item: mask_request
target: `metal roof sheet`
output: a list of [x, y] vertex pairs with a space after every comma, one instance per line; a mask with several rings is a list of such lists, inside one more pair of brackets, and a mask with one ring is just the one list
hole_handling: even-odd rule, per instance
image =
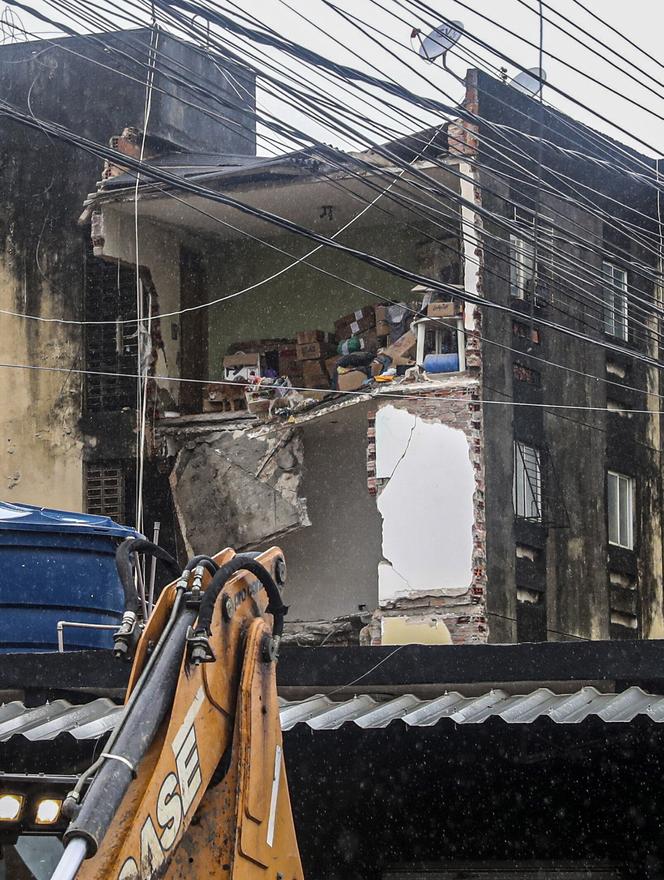
[[558, 724], [580, 723], [590, 716], [596, 716], [606, 722], [628, 722], [640, 714], [659, 724], [664, 721], [664, 696], [648, 694], [638, 687], [632, 687], [620, 693], [602, 693], [593, 687], [584, 687], [572, 694], [557, 694], [547, 688], [540, 688], [528, 694], [514, 695], [496, 688], [480, 696], [468, 697], [454, 691], [432, 699], [420, 699], [413, 695], [404, 695], [382, 702], [368, 695], [359, 695], [342, 702], [336, 702], [322, 695], [296, 702], [283, 702], [281, 710], [282, 730], [288, 730], [303, 722], [314, 730], [331, 730], [351, 721], [362, 729], [384, 728], [397, 719], [413, 727], [432, 726], [446, 719], [462, 724], [477, 724], [495, 716], [509, 724], [525, 724], [546, 717]]
[[100, 698], [81, 705], [73, 705], [64, 700], [58, 700], [33, 708], [26, 708], [22, 702], [14, 701], [0, 706], [0, 742], [4, 742], [19, 734], [31, 741], [41, 741], [52, 740], [61, 734], [69, 734], [78, 740], [89, 740], [98, 738], [111, 730], [116, 724], [122, 709], [107, 698]]
[[[650, 694], [635, 686], [620, 693], [602, 693], [593, 687], [584, 687], [572, 694], [557, 694], [547, 688], [540, 688], [528, 694], [514, 695], [495, 688], [480, 696], [468, 697], [454, 691], [432, 699], [421, 699], [411, 693], [386, 700], [363, 693], [348, 699], [333, 700], [322, 694], [298, 701], [280, 700], [281, 727], [285, 732], [300, 724], [306, 724], [313, 730], [334, 730], [351, 722], [362, 729], [383, 728], [398, 720], [412, 727], [429, 727], [446, 720], [461, 724], [479, 724], [494, 716], [509, 724], [529, 724], [542, 717], [559, 724], [577, 724], [594, 715], [606, 723], [629, 722], [640, 715], [656, 723], [664, 723], [664, 696]], [[0, 706], [0, 743], [20, 735], [32, 741], [50, 741], [62, 734], [68, 734], [78, 740], [95, 739], [109, 732], [117, 722], [123, 709], [104, 697], [82, 705], [73, 705], [62, 699], [34, 708], [26, 708], [22, 702], [11, 702]]]

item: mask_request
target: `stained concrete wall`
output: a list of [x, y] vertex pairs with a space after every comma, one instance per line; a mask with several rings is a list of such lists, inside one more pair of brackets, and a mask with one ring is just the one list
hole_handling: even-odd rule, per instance
[[[555, 237], [554, 275], [533, 320], [540, 339], [534, 344], [513, 334], [513, 317], [488, 308], [484, 311], [483, 384], [487, 494], [488, 611], [491, 641], [662, 637], [662, 492], [660, 426], [654, 413], [626, 416], [607, 410], [608, 400], [625, 408], [657, 410], [658, 376], [629, 356], [605, 351], [603, 343], [624, 345], [604, 333], [601, 270], [603, 249], [628, 270], [628, 280], [642, 304], [630, 304], [630, 332], [626, 348], [658, 357], [657, 347], [638, 325], [654, 299], [653, 283], [636, 268], [646, 265], [645, 275], [654, 270], [653, 256], [620, 232], [620, 221], [634, 221], [633, 212], [619, 210], [620, 203], [640, 209], [644, 230], [656, 235], [654, 198], [650, 188], [621, 175], [545, 148], [542, 163], [566, 176], [543, 175], [542, 212], [562, 228]], [[543, 523], [525, 522], [512, 515], [513, 439], [542, 449], [544, 510]], [[489, 300], [520, 310], [527, 325], [531, 320], [530, 303], [510, 297], [508, 232], [500, 224], [486, 221], [484, 293]], [[606, 478], [609, 468], [636, 479], [636, 542], [631, 551], [608, 544]], [[480, 116], [536, 134], [539, 105], [480, 72]], [[504, 181], [489, 149], [482, 158], [482, 207], [512, 220], [515, 203], [534, 210], [532, 179]], [[579, 131], [553, 111], [546, 112], [546, 138], [566, 148], [578, 147]], [[547, 194], [548, 186], [565, 187], [564, 179], [571, 181], [568, 190], [578, 203], [592, 186], [594, 203], [607, 214], [606, 222], [569, 200]], [[510, 135], [512, 146], [523, 149], [525, 167], [536, 170], [535, 141]], [[598, 345], [576, 339], [545, 326], [540, 320], [561, 324], [578, 333], [588, 334]], [[534, 371], [534, 381], [527, 382], [512, 372], [515, 361]], [[614, 625], [615, 610], [631, 617], [632, 627]], [[607, 373], [608, 361], [616, 361], [623, 370], [622, 377]], [[561, 411], [559, 404], [585, 409]], [[615, 575], [624, 580], [624, 586], [614, 586]], [[484, 133], [493, 138], [496, 130], [493, 126]], [[520, 593], [535, 601], [519, 600]]]
[[[94, 156], [5, 119], [0, 128], [0, 307], [21, 314], [72, 321], [82, 320], [85, 240], [90, 231], [77, 226], [83, 200], [100, 175], [101, 163]], [[56, 369], [61, 372], [2, 370], [3, 405], [0, 415], [0, 495], [9, 500], [80, 509], [83, 503], [82, 436], [79, 427], [82, 382], [75, 370], [84, 368], [82, 332], [75, 324], [48, 323], [3, 315], [0, 324], [0, 361]], [[127, 125], [142, 126], [145, 99], [140, 60], [119, 62], [117, 55], [83, 38], [69, 38], [51, 43], [24, 43], [0, 46], [0, 89], [4, 99], [24, 111], [64, 126], [103, 145]], [[180, 102], [160, 96], [153, 105], [151, 133], [174, 137], [188, 147], [197, 143], [196, 118], [202, 127], [198, 143], [207, 148], [249, 153], [253, 151], [253, 135], [238, 139], [227, 124], [212, 123], [201, 112], [183, 112]], [[125, 41], [130, 38], [135, 51], [142, 35], [146, 58], [145, 31], [104, 37], [112, 47], [126, 49]], [[207, 77], [218, 80], [220, 90], [231, 88], [222, 73], [208, 64]], [[156, 272], [167, 302], [169, 286], [160, 274], [161, 259], [155, 259]], [[133, 80], [85, 59], [93, 58], [107, 67], [118, 64]], [[179, 61], [189, 50], [168, 40]], [[170, 253], [165, 242], [160, 256]]]
[[290, 606], [289, 620], [331, 620], [336, 617], [374, 611], [378, 603], [378, 567], [381, 557], [381, 522], [374, 498], [369, 493], [366, 482], [367, 440], [367, 404], [358, 404], [345, 410], [332, 413], [303, 426], [304, 450], [304, 472], [302, 492], [306, 498], [310, 527], [285, 536], [278, 541], [285, 553], [288, 566], [287, 602]]

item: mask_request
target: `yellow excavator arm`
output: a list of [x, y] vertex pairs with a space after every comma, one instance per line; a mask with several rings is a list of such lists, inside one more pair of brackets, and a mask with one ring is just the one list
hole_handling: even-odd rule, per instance
[[[165, 588], [136, 645], [124, 712], [102, 754], [64, 803], [72, 819], [64, 836], [65, 850], [52, 880], [181, 880], [260, 880], [300, 880], [302, 874], [284, 766], [276, 682], [276, 665], [285, 609], [279, 590], [285, 579], [285, 565], [280, 549], [273, 548], [264, 553], [238, 555], [227, 549], [212, 558], [196, 557], [177, 581]], [[128, 638], [117, 643], [119, 651], [130, 650]]]

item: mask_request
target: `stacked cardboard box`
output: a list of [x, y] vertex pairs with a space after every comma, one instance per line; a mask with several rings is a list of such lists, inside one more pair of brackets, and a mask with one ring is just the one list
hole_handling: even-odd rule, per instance
[[334, 352], [334, 343], [329, 334], [319, 330], [307, 330], [298, 332], [296, 339], [296, 349], [297, 361], [303, 377], [303, 387], [310, 388], [330, 388], [330, 378], [326, 365], [326, 361]]
[[376, 322], [374, 306], [366, 306], [342, 317], [335, 321], [335, 332], [336, 338], [340, 341], [374, 328]]
[[377, 305], [375, 308], [376, 332], [378, 337], [384, 337], [389, 335], [390, 331], [390, 324], [388, 318], [388, 305]]

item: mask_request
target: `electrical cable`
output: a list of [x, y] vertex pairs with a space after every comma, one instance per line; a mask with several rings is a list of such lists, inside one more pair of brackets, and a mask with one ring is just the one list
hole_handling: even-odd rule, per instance
[[126, 159], [122, 160], [126, 162]]
[[[409, 392], [387, 391], [381, 389], [379, 392], [357, 390], [349, 391], [327, 392], [350, 398], [359, 396], [366, 400], [370, 398], [433, 401], [443, 404], [455, 402], [485, 405], [499, 405], [520, 408], [585, 411], [590, 412], [621, 413], [627, 415], [644, 415], [653, 416], [664, 415], [664, 409], [636, 408], [623, 407], [610, 410], [603, 406], [529, 402], [509, 400], [496, 400], [487, 398], [451, 397], [437, 398], [434, 393], [417, 394]], [[239, 382], [234, 380], [202, 379], [155, 375], [152, 379], [183, 384], [212, 384], [240, 386], [255, 390], [260, 387], [257, 383]], [[70, 368], [0, 362], [0, 369], [12, 369], [42, 372], [69, 372]], [[138, 373], [110, 372], [78, 369], [71, 372], [81, 375], [109, 376], [119, 378], [137, 379]], [[288, 386], [291, 390], [309, 392], [313, 389], [306, 387]], [[263, 386], [263, 390], [282, 390], [287, 386]], [[437, 386], [431, 381], [428, 385], [434, 392]], [[591, 378], [602, 381], [601, 377], [587, 375]], [[649, 393], [641, 389], [641, 393]]]

